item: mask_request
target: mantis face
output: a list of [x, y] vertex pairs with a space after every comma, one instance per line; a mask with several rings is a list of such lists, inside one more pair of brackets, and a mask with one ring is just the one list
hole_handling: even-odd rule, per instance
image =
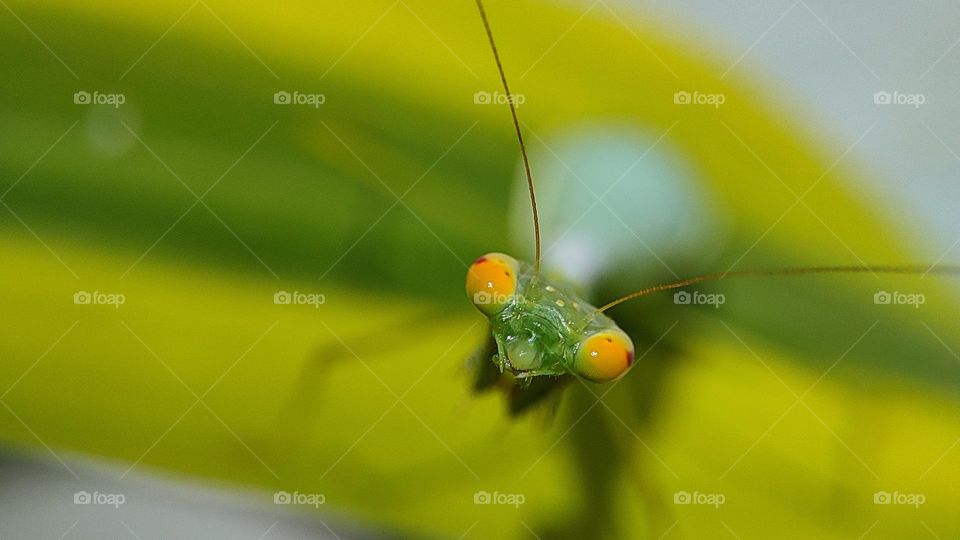
[[476, 307], [489, 319], [498, 351], [493, 360], [501, 370], [513, 373], [519, 380], [529, 382], [533, 377], [573, 374], [595, 382], [606, 382], [622, 376], [632, 365], [634, 354], [633, 342], [612, 320], [565, 288], [550, 282], [530, 266], [502, 253], [490, 253], [476, 260], [467, 271], [466, 292]]

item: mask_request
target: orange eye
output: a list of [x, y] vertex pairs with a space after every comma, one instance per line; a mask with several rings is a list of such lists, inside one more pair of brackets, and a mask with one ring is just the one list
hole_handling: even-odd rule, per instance
[[623, 332], [617, 329], [611, 329], [598, 332], [585, 338], [579, 345], [575, 358], [575, 369], [577, 373], [585, 378], [595, 382], [605, 382], [615, 379], [625, 373], [633, 363], [634, 355], [634, 349], [631, 339]]
[[466, 291], [471, 300], [480, 311], [489, 316], [501, 311], [510, 301], [516, 291], [519, 268], [519, 263], [510, 256], [500, 253], [490, 253], [478, 259], [472, 264], [468, 270], [466, 282]]

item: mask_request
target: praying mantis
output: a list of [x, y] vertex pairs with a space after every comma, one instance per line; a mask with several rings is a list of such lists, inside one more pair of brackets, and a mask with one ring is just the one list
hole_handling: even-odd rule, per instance
[[[493, 361], [478, 369], [477, 390], [494, 386], [502, 375], [515, 383], [506, 382], [511, 412], [522, 412], [561, 385], [571, 376], [597, 383], [607, 383], [625, 375], [634, 364], [635, 348], [630, 337], [604, 312], [621, 304], [652, 294], [730, 278], [802, 276], [816, 274], [960, 274], [960, 266], [941, 264], [879, 265], [838, 265], [759, 269], [736, 269], [700, 275], [642, 288], [596, 307], [575, 292], [575, 287], [590, 288], [589, 282], [570, 285], [553, 281], [541, 271], [541, 231], [535, 186], [521, 124], [517, 111], [517, 101], [513, 98], [482, 0], [475, 0], [482, 21], [506, 99], [519, 147], [532, 217], [535, 251], [533, 264], [524, 263], [504, 253], [492, 252], [477, 258], [467, 270], [466, 292], [474, 305], [490, 322], [493, 340], [480, 353], [480, 363], [488, 354]], [[536, 381], [538, 389], [533, 400], [529, 394], [512, 390], [513, 383], [527, 389]]]

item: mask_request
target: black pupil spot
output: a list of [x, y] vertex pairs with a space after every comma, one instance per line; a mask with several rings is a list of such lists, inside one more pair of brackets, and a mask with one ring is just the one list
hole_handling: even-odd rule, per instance
[[608, 337], [606, 339], [607, 342], [612, 342], [612, 339]]

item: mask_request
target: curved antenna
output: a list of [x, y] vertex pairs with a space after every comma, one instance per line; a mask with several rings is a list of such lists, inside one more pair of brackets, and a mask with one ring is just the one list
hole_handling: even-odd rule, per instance
[[525, 145], [513, 98], [509, 88], [492, 32], [482, 1], [483, 0], [475, 0], [480, 14], [497, 67], [506, 96], [519, 144], [526, 176], [529, 196], [531, 202], [535, 237], [535, 270], [539, 272], [541, 256], [540, 225], [533, 181]]
[[598, 311], [602, 312], [627, 301], [658, 292], [666, 290], [676, 289], [695, 284], [720, 280], [733, 277], [752, 277], [793, 276], [811, 274], [864, 273], [915, 274], [925, 275], [929, 273], [936, 274], [960, 274], [960, 266], [954, 265], [933, 266], [927, 265], [885, 265], [876, 267], [854, 266], [836, 266], [802, 267], [771, 269], [756, 269], [707, 274], [680, 280], [675, 282], [648, 287], [623, 296], [602, 306]]

